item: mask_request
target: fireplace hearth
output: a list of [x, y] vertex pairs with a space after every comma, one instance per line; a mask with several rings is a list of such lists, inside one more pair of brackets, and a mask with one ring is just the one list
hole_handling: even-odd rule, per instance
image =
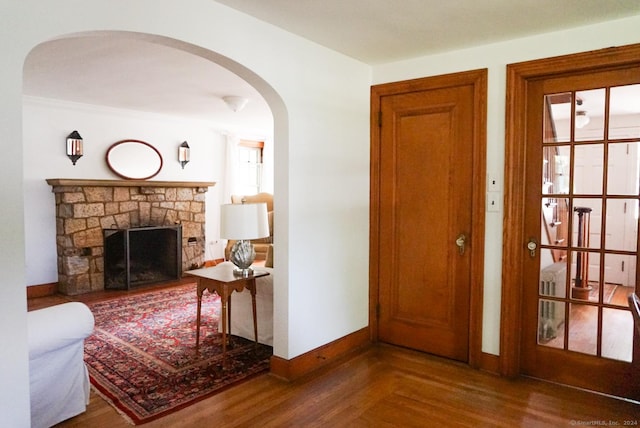
[[104, 246], [105, 250], [104, 259], [104, 283], [105, 289], [130, 289], [137, 286], [181, 279], [181, 252], [182, 230], [181, 226], [149, 227], [143, 227], [123, 229], [104, 229]]

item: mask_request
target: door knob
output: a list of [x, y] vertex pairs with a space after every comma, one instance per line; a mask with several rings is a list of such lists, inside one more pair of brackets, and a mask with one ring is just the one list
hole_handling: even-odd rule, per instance
[[537, 241], [535, 238], [531, 237], [527, 243], [527, 249], [528, 249], [530, 253], [530, 257], [533, 258], [535, 257], [537, 246], [538, 246]]
[[465, 246], [466, 238], [465, 234], [460, 234], [457, 238], [455, 242], [456, 246], [458, 246], [460, 255], [463, 255], [465, 250]]

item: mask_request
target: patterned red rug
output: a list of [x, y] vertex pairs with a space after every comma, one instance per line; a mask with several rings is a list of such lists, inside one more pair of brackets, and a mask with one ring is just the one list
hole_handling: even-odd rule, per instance
[[255, 347], [255, 343], [233, 335], [227, 351], [227, 365], [222, 369], [222, 342], [217, 330], [219, 307], [219, 297], [205, 292], [202, 305], [202, 319], [200, 353], [195, 351], [197, 297], [195, 284], [182, 286], [95, 303], [88, 304], [94, 315], [96, 324], [94, 333], [85, 342], [85, 361], [88, 366], [91, 382], [95, 389], [122, 414], [134, 424], [143, 424], [185, 407], [235, 384], [268, 370], [273, 348], [263, 345]]

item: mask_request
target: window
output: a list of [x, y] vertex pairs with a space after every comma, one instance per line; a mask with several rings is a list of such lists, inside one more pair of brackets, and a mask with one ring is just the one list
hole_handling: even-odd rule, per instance
[[261, 192], [262, 182], [262, 167], [264, 142], [260, 141], [241, 140], [238, 149], [238, 157], [239, 169], [238, 174], [239, 180], [238, 185], [240, 194], [247, 195], [256, 194]]

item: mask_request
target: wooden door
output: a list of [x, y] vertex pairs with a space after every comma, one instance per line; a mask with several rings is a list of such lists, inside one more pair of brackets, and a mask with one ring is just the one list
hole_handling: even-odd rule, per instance
[[[623, 49], [605, 51], [520, 65], [521, 70], [530, 70], [533, 74], [513, 87], [512, 99], [523, 96], [517, 116], [524, 119], [519, 137], [510, 141], [521, 146], [517, 149], [507, 141], [507, 171], [511, 171], [511, 186], [504, 202], [516, 208], [505, 215], [505, 238], [519, 237], [505, 243], [505, 265], [511, 266], [511, 272], [504, 271], [503, 329], [518, 329], [503, 337], [503, 356], [508, 364], [519, 361], [519, 373], [556, 382], [634, 399], [640, 399], [640, 370], [638, 344], [634, 345], [634, 326], [626, 297], [635, 290], [635, 282], [624, 285], [611, 270], [621, 260], [634, 265], [632, 270], [637, 271], [639, 184], [637, 165], [630, 169], [620, 167], [621, 153], [635, 158], [623, 163], [638, 165], [637, 149], [640, 144], [640, 121], [638, 113], [629, 115], [627, 100], [640, 97], [640, 63], [636, 48], [635, 64]], [[558, 223], [567, 223], [562, 235], [552, 242], [544, 239], [544, 208], [552, 203], [562, 205], [568, 214]], [[510, 359], [511, 339], [519, 336], [519, 358]], [[587, 111], [591, 120], [587, 127], [578, 126], [579, 110]], [[515, 287], [520, 288], [521, 300], [510, 300]], [[519, 192], [514, 189], [520, 179], [522, 187]], [[560, 252], [562, 259], [552, 257]], [[511, 311], [519, 306], [518, 314]]]
[[485, 76], [484, 72], [454, 76], [375, 87], [379, 121], [378, 140], [373, 141], [373, 157], [379, 164], [379, 174], [375, 179], [377, 218], [374, 255], [377, 278], [377, 332], [379, 340], [466, 362], [469, 358], [473, 265], [482, 259], [483, 212], [484, 188], [484, 141], [478, 118], [480, 82]]

